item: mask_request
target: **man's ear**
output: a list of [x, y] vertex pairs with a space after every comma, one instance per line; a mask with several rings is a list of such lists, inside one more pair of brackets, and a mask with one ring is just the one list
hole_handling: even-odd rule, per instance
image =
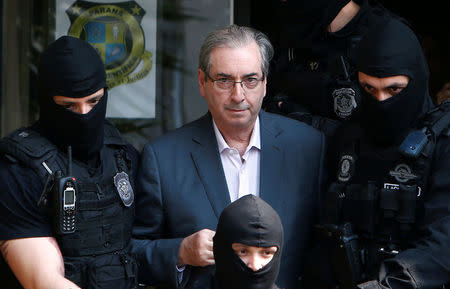
[[266, 92], [267, 82], [267, 77], [265, 77], [262, 84], [263, 84], [264, 87], [263, 98], [266, 96]]
[[204, 86], [206, 85], [206, 81], [205, 78], [206, 74], [200, 69], [198, 69], [198, 80], [200, 92], [200, 94], [203, 96], [201, 97], [205, 97], [205, 93]]

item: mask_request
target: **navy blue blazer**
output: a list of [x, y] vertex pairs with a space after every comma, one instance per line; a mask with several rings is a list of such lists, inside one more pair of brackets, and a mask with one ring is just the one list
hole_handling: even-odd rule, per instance
[[[167, 134], [145, 145], [142, 154], [141, 166], [137, 179], [136, 218], [133, 230], [132, 251], [137, 254], [139, 265], [139, 282], [151, 285], [165, 284], [172, 288], [178, 288], [176, 267], [179, 248], [183, 238], [204, 228], [215, 230], [220, 212], [231, 202], [213, 128], [211, 115], [209, 113], [201, 118]], [[313, 224], [318, 213], [318, 199], [323, 179], [324, 169], [325, 141], [322, 133], [303, 123], [281, 116], [261, 111], [259, 115], [261, 139], [260, 180], [260, 197], [270, 204], [279, 214], [284, 228], [284, 245], [280, 271], [276, 284], [281, 288], [296, 289], [310, 245]], [[183, 283], [192, 288], [201, 288], [206, 280], [210, 278], [214, 265], [202, 268], [187, 266], [183, 274]]]

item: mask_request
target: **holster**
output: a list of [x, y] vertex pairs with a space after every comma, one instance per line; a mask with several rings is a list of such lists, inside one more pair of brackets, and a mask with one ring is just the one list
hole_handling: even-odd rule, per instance
[[332, 224], [318, 225], [317, 228], [320, 236], [326, 240], [326, 243], [330, 244], [332, 249], [332, 256], [330, 258], [335, 276], [338, 281], [340, 286], [339, 288], [347, 289], [352, 289], [363, 279], [363, 269], [361, 252], [357, 235], [353, 233], [352, 227], [350, 223], [346, 223], [339, 226]]

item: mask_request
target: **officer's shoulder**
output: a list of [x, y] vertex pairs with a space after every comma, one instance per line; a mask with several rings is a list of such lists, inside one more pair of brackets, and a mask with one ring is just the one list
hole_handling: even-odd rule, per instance
[[19, 128], [9, 133], [4, 137], [0, 139], [0, 152], [3, 158], [13, 163], [16, 162], [23, 162], [27, 163], [35, 161], [45, 157], [49, 158], [50, 156], [54, 155], [57, 149], [51, 142], [51, 141], [41, 135], [35, 128], [36, 123], [30, 126]]
[[0, 159], [0, 179], [11, 179], [11, 176], [15, 176], [15, 178], [20, 178], [30, 180], [38, 177], [36, 173], [33, 169], [26, 165], [21, 161], [11, 157], [11, 158], [3, 156]]
[[440, 134], [436, 141], [436, 155], [438, 155], [438, 158], [441, 160], [444, 155], [450, 155], [450, 127], [448, 127]]
[[18, 128], [10, 132], [5, 136], [0, 139], [0, 142], [5, 142], [12, 139], [18, 142], [18, 143], [22, 142], [19, 140], [27, 140], [31, 138], [41, 137], [38, 132], [34, 129], [34, 124], [30, 126], [26, 126]]
[[29, 127], [21, 127], [11, 132], [5, 136], [0, 139], [0, 179], [7, 178], [8, 180], [12, 176], [19, 178], [26, 176], [28, 180], [36, 176], [34, 170], [25, 164], [23, 160], [27, 157], [23, 150], [27, 150], [32, 155], [36, 156], [40, 152], [35, 152], [35, 150], [27, 143], [23, 149], [18, 149], [15, 145], [16, 142], [20, 141], [19, 139], [23, 138], [25, 139], [31, 135], [33, 136], [35, 132]]
[[424, 117], [420, 121], [419, 127], [424, 126], [434, 133], [435, 133], [436, 145], [449, 151], [450, 141], [450, 100], [446, 100], [439, 105], [434, 107], [426, 113]]

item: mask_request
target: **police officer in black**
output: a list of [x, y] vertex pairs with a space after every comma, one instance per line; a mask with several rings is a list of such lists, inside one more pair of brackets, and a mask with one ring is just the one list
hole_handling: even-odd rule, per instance
[[317, 0], [313, 1], [282, 1], [279, 6], [285, 6], [283, 12], [285, 16], [280, 34], [284, 35], [276, 42], [272, 76], [268, 81], [268, 91], [262, 107], [267, 111], [283, 114], [307, 123], [322, 131], [327, 135], [331, 135], [342, 121], [351, 119], [356, 121], [361, 101], [357, 85], [355, 67], [355, 49], [361, 38], [376, 19], [383, 17], [396, 17], [382, 6], [369, 4], [368, 0]]
[[136, 288], [136, 263], [127, 248], [130, 238], [134, 212], [134, 195], [133, 186], [138, 159], [138, 152], [123, 140], [119, 133], [105, 118], [107, 102], [107, 89], [105, 68], [96, 50], [85, 41], [69, 36], [63, 36], [49, 45], [42, 55], [39, 68], [40, 101], [40, 116], [38, 121], [29, 127], [18, 129], [0, 141], [0, 210], [1, 288], [102, 288]]
[[362, 99], [361, 124], [348, 122], [337, 130], [332, 146], [335, 166], [334, 179], [323, 199], [322, 223], [316, 227], [322, 247], [312, 259], [312, 264], [303, 279], [305, 288], [443, 288], [450, 283], [450, 192], [450, 103], [446, 102], [438, 107], [433, 106], [428, 91], [429, 72], [420, 44], [410, 27], [400, 20], [381, 20], [361, 39], [357, 53], [356, 64]]

